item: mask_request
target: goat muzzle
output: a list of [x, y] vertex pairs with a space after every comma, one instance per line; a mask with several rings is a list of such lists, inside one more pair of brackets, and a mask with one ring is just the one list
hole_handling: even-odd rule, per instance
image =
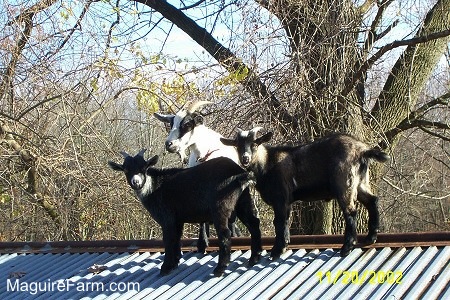
[[244, 167], [248, 167], [250, 163], [250, 157], [246, 156], [242, 156], [241, 158], [241, 162]]
[[171, 141], [166, 141], [165, 143], [165, 147], [167, 151], [171, 153], [175, 153], [179, 151], [179, 147], [176, 145]]

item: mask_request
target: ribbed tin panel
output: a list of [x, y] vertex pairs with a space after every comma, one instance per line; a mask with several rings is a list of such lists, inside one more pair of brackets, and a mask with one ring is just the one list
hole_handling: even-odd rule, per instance
[[[0, 287], [0, 299], [183, 299], [421, 299], [450, 299], [450, 246], [420, 246], [415, 247], [355, 249], [346, 258], [341, 258], [337, 249], [308, 250], [302, 249], [289, 250], [276, 260], [271, 260], [268, 253], [264, 252], [260, 263], [250, 268], [246, 267], [251, 252], [238, 250], [232, 252], [232, 261], [224, 276], [220, 278], [213, 277], [212, 272], [217, 263], [217, 252], [208, 253], [204, 255], [192, 252], [184, 253], [177, 269], [167, 276], [161, 278], [159, 271], [164, 258], [163, 253], [88, 253], [4, 254], [0, 255], [0, 274], [2, 283]], [[140, 285], [134, 290], [125, 288], [119, 291], [107, 290], [113, 285], [124, 287], [132, 282]], [[95, 284], [103, 286], [105, 290], [101, 291], [92, 289], [81, 290], [77, 287]], [[56, 290], [56, 284], [72, 283], [64, 292]], [[41, 284], [40, 288], [48, 291], [30, 291], [33, 284]], [[10, 291], [16, 287], [23, 290]]]

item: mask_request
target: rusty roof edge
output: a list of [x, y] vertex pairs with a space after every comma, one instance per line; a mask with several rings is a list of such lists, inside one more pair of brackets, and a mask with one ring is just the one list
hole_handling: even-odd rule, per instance
[[[85, 241], [59, 241], [37, 242], [0, 242], [0, 254], [11, 253], [56, 253], [107, 252], [161, 252], [164, 248], [163, 241], [158, 239], [152, 239], [148, 240], [107, 240]], [[440, 246], [450, 245], [450, 231], [443, 232], [422, 232], [400, 233], [380, 233], [376, 243], [371, 245], [358, 244], [357, 247], [367, 247], [371, 248], [390, 247]], [[344, 240], [343, 235], [293, 235], [289, 247], [292, 249], [300, 248], [305, 249], [311, 249], [340, 248]], [[250, 237], [237, 237], [232, 239], [232, 248], [243, 250], [250, 248]], [[191, 250], [195, 250], [196, 239], [182, 239], [183, 250], [187, 251]], [[263, 237], [262, 241], [264, 249], [270, 249], [274, 243], [274, 237]], [[216, 238], [211, 238], [208, 250], [214, 250], [218, 248], [218, 242]], [[358, 235], [359, 240], [363, 240], [364, 235]]]

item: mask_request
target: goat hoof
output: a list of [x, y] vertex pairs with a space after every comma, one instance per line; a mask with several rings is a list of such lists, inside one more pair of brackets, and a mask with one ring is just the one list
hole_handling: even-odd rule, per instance
[[253, 266], [258, 263], [261, 258], [261, 254], [259, 253], [255, 255], [253, 255], [251, 256], [248, 262], [248, 264], [250, 267]]
[[340, 254], [341, 257], [345, 257], [348, 256], [348, 255], [351, 251], [353, 249], [353, 245], [343, 245], [341, 249]]
[[163, 276], [167, 275], [177, 267], [178, 266], [170, 266], [163, 264], [160, 271], [160, 275]]
[[199, 241], [197, 244], [197, 252], [200, 253], [204, 254], [206, 251], [207, 246], [208, 246], [205, 242]]
[[287, 248], [285, 247], [280, 249], [276, 248], [272, 248], [271, 253], [270, 257], [274, 260], [280, 257], [281, 255], [281, 254], [285, 253]]
[[368, 234], [364, 240], [364, 244], [368, 245], [373, 244], [375, 243], [377, 239], [377, 235], [375, 234], [369, 234], [369, 236]]
[[220, 277], [224, 274], [226, 267], [224, 266], [217, 266], [214, 270], [214, 272], [213, 273], [215, 277]]
[[196, 252], [201, 254], [205, 254], [206, 252], [206, 248], [197, 248], [197, 251]]

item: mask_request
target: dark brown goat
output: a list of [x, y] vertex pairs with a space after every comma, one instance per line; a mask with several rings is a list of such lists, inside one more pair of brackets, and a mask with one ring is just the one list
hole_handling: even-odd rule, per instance
[[348, 135], [342, 134], [335, 134], [301, 146], [266, 146], [261, 144], [270, 140], [272, 136], [271, 131], [256, 139], [256, 132], [262, 128], [258, 127], [248, 131], [240, 131], [235, 139], [221, 139], [224, 144], [237, 147], [241, 164], [249, 170], [254, 172], [257, 182], [256, 187], [265, 202], [274, 208], [274, 223], [276, 235], [275, 244], [272, 249], [271, 256], [275, 258], [280, 256], [284, 252], [289, 240], [288, 221], [291, 209], [291, 204], [296, 201], [311, 201], [336, 199], [343, 212], [345, 223], [345, 240], [340, 252], [341, 256], [347, 256], [357, 242], [355, 219], [356, 215], [355, 200], [361, 202], [367, 209], [369, 213], [367, 243], [375, 243], [379, 227], [378, 198], [370, 192], [368, 170], [369, 160], [374, 159], [380, 162], [384, 162], [389, 158], [387, 154], [369, 146]]

